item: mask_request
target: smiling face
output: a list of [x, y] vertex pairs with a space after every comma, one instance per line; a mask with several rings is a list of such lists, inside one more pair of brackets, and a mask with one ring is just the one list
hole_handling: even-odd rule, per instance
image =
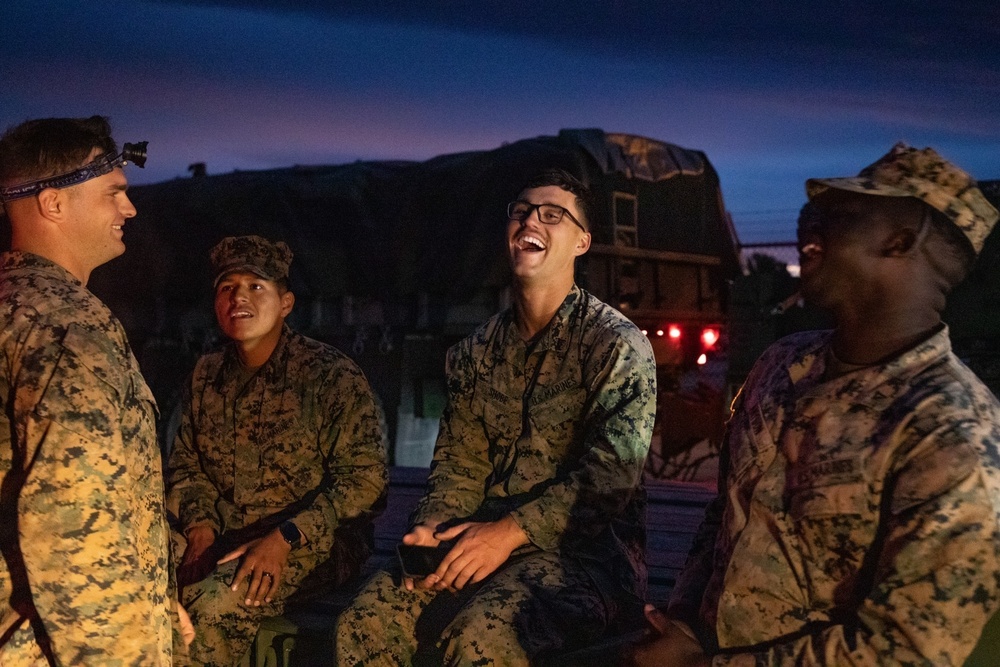
[[217, 321], [224, 334], [236, 343], [244, 363], [250, 366], [262, 365], [271, 354], [280, 337], [284, 321], [290, 312], [294, 303], [294, 296], [291, 291], [283, 290], [277, 283], [248, 272], [233, 272], [220, 279], [216, 287], [214, 304]]
[[[591, 236], [566, 216], [558, 224], [552, 225], [540, 223], [537, 207], [524, 221], [508, 220], [507, 237], [510, 264], [516, 281], [523, 285], [573, 282], [574, 262], [576, 257], [583, 254], [589, 249]], [[583, 219], [574, 194], [557, 186], [553, 185], [523, 190], [517, 199], [534, 205], [553, 204], [563, 207], [578, 220]]]
[[800, 287], [803, 297], [813, 305], [826, 309], [835, 309], [838, 303], [852, 298], [852, 290], [860, 290], [864, 287], [862, 262], [867, 252], [865, 240], [866, 227], [871, 232], [870, 218], [871, 212], [864, 197], [830, 190], [813, 200], [800, 215], [797, 232], [800, 257]]
[[[69, 209], [69, 217], [63, 230], [88, 271], [124, 253], [123, 228], [126, 220], [135, 216], [136, 210], [126, 193], [127, 180], [121, 168], [116, 168], [109, 173], [65, 189], [66, 199]], [[88, 162], [102, 155], [101, 150], [95, 148], [88, 158]]]

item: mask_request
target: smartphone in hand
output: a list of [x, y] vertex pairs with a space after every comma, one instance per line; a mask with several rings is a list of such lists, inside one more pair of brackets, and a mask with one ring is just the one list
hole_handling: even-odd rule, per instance
[[443, 543], [437, 546], [429, 546], [409, 545], [401, 543], [397, 545], [397, 553], [404, 577], [417, 579], [421, 579], [436, 571], [441, 562], [453, 547], [453, 543]]

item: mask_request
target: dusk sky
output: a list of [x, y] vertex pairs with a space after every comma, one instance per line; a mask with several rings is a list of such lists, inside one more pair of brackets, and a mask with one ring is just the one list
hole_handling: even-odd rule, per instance
[[724, 198], [744, 242], [791, 240], [806, 177], [852, 175], [900, 141], [935, 148], [980, 179], [1000, 179], [1000, 1], [892, 0], [865, 2], [582, 0], [530, 1], [222, 0], [212, 1], [6, 0], [0, 8], [0, 126], [6, 127], [31, 117], [109, 114], [119, 141], [150, 141], [148, 168], [128, 170], [132, 184], [186, 177], [189, 163], [206, 161], [209, 173], [374, 159], [423, 160], [444, 153], [495, 148], [505, 142], [587, 126], [640, 135], [704, 151], [720, 174]]

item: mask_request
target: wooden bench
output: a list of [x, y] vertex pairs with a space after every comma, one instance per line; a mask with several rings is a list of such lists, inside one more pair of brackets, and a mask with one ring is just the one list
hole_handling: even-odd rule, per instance
[[[664, 604], [683, 564], [707, 503], [714, 495], [714, 491], [702, 485], [677, 482], [654, 481], [646, 483], [649, 499], [647, 518], [650, 600], [657, 604]], [[283, 615], [264, 620], [253, 644], [240, 667], [308, 667], [333, 664], [331, 632], [337, 615], [348, 604], [357, 588], [350, 588], [301, 605], [290, 604]], [[391, 563], [395, 557], [395, 547], [408, 526], [409, 514], [425, 491], [428, 469], [395, 467], [390, 470], [390, 485], [387, 508], [375, 523], [375, 552], [364, 568], [362, 580]]]

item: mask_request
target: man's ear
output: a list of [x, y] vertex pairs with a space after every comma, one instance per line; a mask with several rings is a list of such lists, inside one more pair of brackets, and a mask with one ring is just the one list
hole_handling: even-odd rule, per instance
[[894, 227], [887, 233], [882, 244], [883, 256], [903, 256], [913, 253], [924, 245], [933, 225], [932, 217], [928, 207], [920, 205], [919, 211], [915, 211], [909, 221]]
[[35, 198], [39, 215], [48, 220], [55, 222], [61, 221], [64, 215], [66, 204], [64, 191], [54, 188], [44, 188]]
[[913, 229], [909, 227], [903, 227], [894, 230], [885, 237], [882, 246], [882, 255], [886, 257], [897, 257], [909, 254], [913, 251], [918, 242], [919, 230]]
[[294, 305], [295, 299], [293, 292], [287, 290], [281, 296], [281, 314], [282, 318], [288, 317]]
[[889, 230], [877, 232], [883, 234], [881, 247], [883, 257], [898, 257], [911, 254], [923, 246], [933, 224], [931, 209], [920, 201], [908, 198], [899, 199], [888, 198], [880, 201], [884, 213], [883, 220], [892, 222], [884, 224]]
[[584, 254], [589, 250], [591, 243], [591, 235], [588, 231], [579, 236], [575, 249], [575, 256], [580, 256]]

